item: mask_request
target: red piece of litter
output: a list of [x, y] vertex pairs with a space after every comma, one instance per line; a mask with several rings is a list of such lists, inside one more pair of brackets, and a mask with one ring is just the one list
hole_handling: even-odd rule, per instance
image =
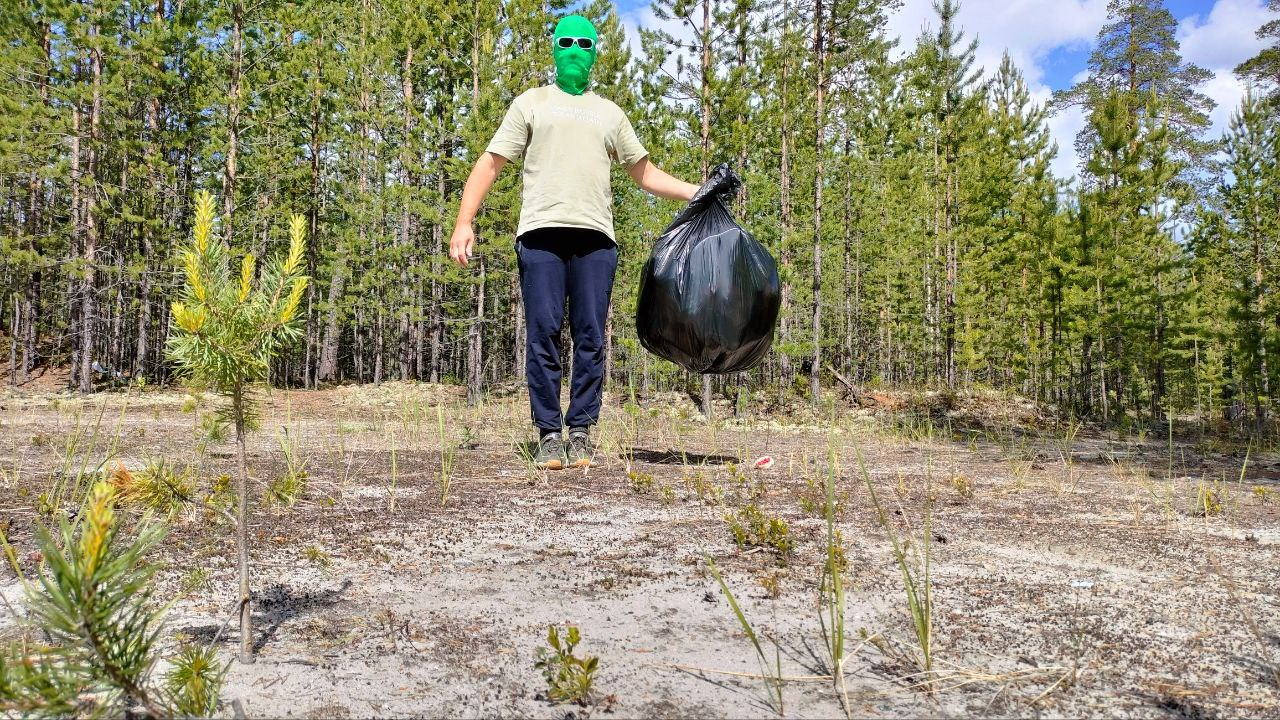
[[755, 461], [754, 466], [757, 469], [768, 469], [774, 463], [774, 459], [770, 456], [764, 456]]

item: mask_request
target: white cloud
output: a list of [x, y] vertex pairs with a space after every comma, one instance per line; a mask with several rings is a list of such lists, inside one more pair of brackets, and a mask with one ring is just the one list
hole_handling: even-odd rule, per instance
[[[1037, 102], [1047, 102], [1051, 95], [1041, 63], [1057, 48], [1075, 49], [1091, 47], [1106, 19], [1108, 0], [963, 0], [958, 21], [968, 40], [976, 36], [980, 42], [975, 61], [989, 77], [997, 68], [1006, 49], [1024, 75], [1032, 96]], [[1207, 15], [1191, 15], [1180, 22], [1177, 33], [1184, 59], [1213, 71], [1215, 76], [1201, 89], [1219, 104], [1211, 116], [1213, 125], [1210, 136], [1220, 135], [1244, 93], [1244, 86], [1231, 73], [1236, 65], [1259, 51], [1264, 44], [1253, 35], [1256, 29], [1270, 17], [1265, 9], [1265, 0], [1217, 0]], [[924, 27], [936, 28], [937, 19], [930, 0], [905, 0], [900, 10], [888, 18], [888, 33], [899, 40], [898, 53], [910, 52]], [[1049, 120], [1049, 129], [1060, 150], [1053, 167], [1060, 177], [1069, 177], [1078, 173], [1078, 161], [1074, 149], [1075, 134], [1084, 126], [1084, 115], [1078, 108], [1064, 111]], [[692, 40], [694, 30], [678, 20], [660, 22], [646, 6], [620, 14], [634, 52], [640, 52], [638, 27], [662, 27], [677, 37]], [[1088, 76], [1084, 67], [1072, 80], [1078, 82]]]
[[1186, 60], [1214, 71], [1230, 71], [1243, 60], [1256, 54], [1264, 47], [1265, 42], [1256, 37], [1255, 31], [1272, 16], [1265, 9], [1264, 0], [1218, 0], [1207, 18], [1202, 18], [1198, 15], [1189, 16], [1180, 23], [1177, 34], [1183, 56]]
[[1076, 136], [1085, 125], [1086, 121], [1083, 107], [1070, 107], [1050, 117], [1047, 122], [1051, 136], [1058, 145], [1058, 152], [1051, 164], [1055, 176], [1062, 179], [1078, 178], [1080, 170], [1078, 158], [1074, 146]]
[[[1037, 62], [1058, 47], [1086, 46], [1093, 40], [1106, 18], [1106, 0], [969, 0], [962, 2], [958, 21], [968, 40], [976, 36], [980, 42], [975, 61], [992, 73], [998, 66], [1005, 49], [1023, 71], [1029, 85], [1034, 87], [1043, 85], [1043, 72]], [[907, 0], [899, 11], [889, 19], [888, 32], [900, 38], [900, 51], [908, 52], [925, 26], [936, 30], [937, 19], [930, 0]]]
[[[1041, 63], [1049, 53], [1058, 48], [1082, 48], [1090, 46], [1106, 20], [1107, 0], [968, 0], [962, 2], [958, 22], [965, 34], [966, 42], [976, 36], [979, 41], [974, 63], [984, 69], [984, 76], [989, 77], [997, 70], [1005, 50], [1022, 71], [1032, 98], [1043, 105], [1051, 98], [1052, 90], [1045, 82]], [[1055, 174], [1066, 179], [1078, 174], [1078, 160], [1074, 148], [1075, 135], [1084, 126], [1085, 118], [1079, 108], [1071, 108], [1049, 119], [1050, 132], [1059, 149], [1053, 164]], [[931, 0], [906, 0], [899, 12], [889, 18], [888, 32], [900, 39], [899, 52], [910, 52], [924, 27], [936, 30], [937, 17]], [[1088, 76], [1084, 68], [1075, 81]]]
[[[633, 56], [639, 58], [642, 52], [642, 46], [639, 29], [643, 28], [652, 30], [657, 29], [664, 30], [687, 47], [698, 37], [693, 27], [679, 19], [661, 20], [655, 15], [651, 7], [647, 4], [631, 10], [619, 11], [619, 18], [625, 31], [628, 43], [632, 51]], [[670, 73], [674, 74], [676, 70], [675, 58], [676, 54], [672, 53], [664, 64], [664, 68]]]

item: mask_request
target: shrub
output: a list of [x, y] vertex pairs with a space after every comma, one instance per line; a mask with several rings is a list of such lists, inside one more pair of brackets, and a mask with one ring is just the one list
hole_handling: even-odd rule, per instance
[[757, 547], [771, 549], [784, 557], [790, 555], [794, 547], [794, 540], [785, 521], [779, 518], [765, 516], [755, 504], [748, 504], [739, 509], [736, 514], [732, 513], [726, 515], [734, 541], [740, 548]]
[[548, 685], [548, 699], [554, 702], [574, 702], [584, 705], [592, 687], [594, 675], [598, 668], [598, 657], [590, 656], [579, 658], [573, 653], [580, 640], [580, 633], [577, 627], [570, 625], [563, 639], [555, 625], [550, 625], [548, 629], [547, 642], [549, 647], [538, 648], [535, 666], [542, 671]]

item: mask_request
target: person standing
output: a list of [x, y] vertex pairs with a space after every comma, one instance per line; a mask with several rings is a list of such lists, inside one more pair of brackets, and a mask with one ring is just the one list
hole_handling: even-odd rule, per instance
[[[506, 162], [523, 158], [521, 210], [515, 245], [527, 328], [526, 371], [533, 424], [541, 433], [535, 460], [540, 468], [590, 467], [593, 455], [589, 433], [599, 416], [604, 375], [604, 332], [618, 257], [613, 228], [610, 163], [624, 164], [635, 183], [654, 196], [688, 202], [699, 187], [673, 177], [654, 166], [624, 112], [615, 104], [591, 91], [589, 79], [598, 51], [598, 33], [590, 21], [580, 15], [567, 15], [557, 23], [553, 36], [555, 83], [526, 91], [514, 100], [484, 153], [478, 159], [465, 184], [449, 251], [452, 261], [467, 267], [475, 243], [473, 224], [476, 213]], [[567, 299], [574, 352], [568, 415], [561, 413], [560, 395], [562, 370], [558, 341]], [[569, 430], [567, 448], [563, 434], [566, 422]]]

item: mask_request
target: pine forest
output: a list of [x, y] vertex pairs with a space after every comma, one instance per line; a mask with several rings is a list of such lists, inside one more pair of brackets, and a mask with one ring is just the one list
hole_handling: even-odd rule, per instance
[[[1207, 136], [1210, 100], [1197, 89], [1207, 72], [1180, 59], [1173, 16], [1156, 0], [1113, 1], [1085, 80], [1043, 105], [1031, 101], [1018, 67], [1007, 59], [993, 74], [974, 70], [974, 48], [948, 0], [905, 55], [884, 34], [892, 0], [659, 0], [660, 17], [685, 18], [692, 40], [646, 29], [634, 53], [610, 3], [598, 0], [582, 9], [601, 27], [602, 49], [593, 88], [625, 109], [657, 163], [694, 183], [715, 163], [730, 161], [746, 181], [735, 211], [783, 267], [784, 307], [770, 361], [744, 378], [716, 378], [713, 393], [748, 387], [766, 396], [818, 398], [836, 375], [855, 385], [1004, 388], [1098, 421], [1154, 421], [1168, 412], [1251, 418], [1262, 428], [1280, 376], [1280, 313], [1270, 259], [1280, 250], [1275, 51], [1242, 65], [1257, 89], [1236, 109], [1226, 137]], [[292, 386], [411, 379], [465, 383], [475, 392], [523, 374], [523, 327], [512, 250], [519, 199], [518, 172], [505, 172], [478, 220], [481, 261], [464, 271], [448, 266], [444, 250], [465, 175], [515, 94], [548, 81], [549, 27], [567, 3], [529, 0], [304, 2], [189, 1], [23, 2], [7, 5], [4, 22], [0, 228], [2, 315], [14, 383], [49, 365], [69, 366], [71, 386], [88, 392], [98, 371], [163, 382], [176, 249], [189, 235], [195, 193], [209, 189], [220, 202], [219, 230], [236, 250], [261, 253], [286, 242], [276, 219], [295, 212], [307, 217], [305, 339], [277, 362], [272, 380]], [[648, 248], [678, 207], [647, 197], [619, 171], [613, 187], [622, 263], [610, 321], [609, 381], [644, 388], [690, 386], [691, 378], [645, 353], [634, 340], [635, 280]], [[1054, 177], [1046, 117], [1071, 105], [1088, 111], [1077, 178]]]

